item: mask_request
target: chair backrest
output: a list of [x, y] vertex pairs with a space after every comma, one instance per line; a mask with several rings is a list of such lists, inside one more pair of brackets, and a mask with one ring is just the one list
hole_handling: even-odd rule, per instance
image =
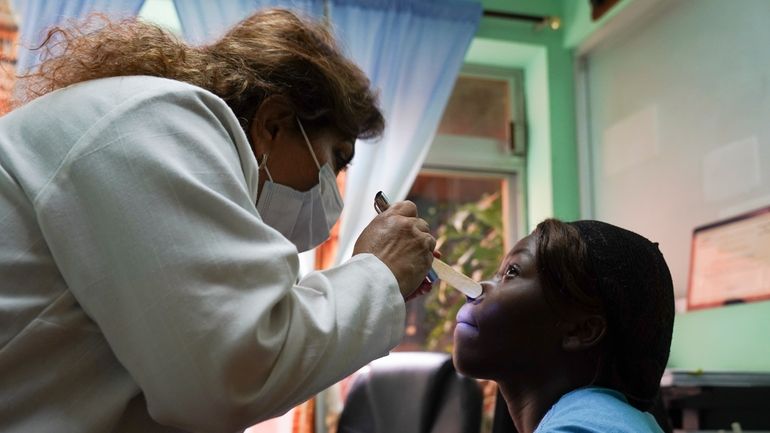
[[477, 382], [456, 372], [449, 355], [441, 353], [409, 352], [397, 352], [370, 363], [367, 371], [362, 372], [352, 385], [338, 424], [338, 433], [478, 433], [481, 425], [482, 394]]

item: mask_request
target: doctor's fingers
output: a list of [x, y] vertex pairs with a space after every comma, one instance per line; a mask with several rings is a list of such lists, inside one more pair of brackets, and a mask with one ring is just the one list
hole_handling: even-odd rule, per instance
[[436, 240], [433, 236], [428, 233], [423, 232], [419, 231], [414, 231], [413, 234], [415, 242], [413, 243], [413, 247], [421, 250], [425, 260], [430, 263], [434, 257], [433, 253], [435, 249], [436, 245]]
[[421, 238], [423, 245], [431, 254], [430, 259], [432, 260], [433, 256], [432, 252], [435, 250], [436, 244], [436, 240], [430, 233], [430, 226], [424, 219], [420, 218], [414, 218], [413, 229], [417, 231], [415, 234]]
[[428, 253], [429, 261], [432, 261], [433, 257], [433, 252], [435, 249], [437, 241], [433, 236], [428, 233], [423, 233], [421, 236], [422, 244]]
[[435, 238], [430, 233], [430, 228], [428, 223], [424, 220], [420, 218], [410, 217], [396, 217], [401, 230], [412, 232], [410, 234], [420, 240], [424, 246], [429, 247], [431, 252], [435, 248], [436, 242]]
[[418, 215], [417, 208], [415, 204], [408, 200], [397, 202], [388, 207], [388, 211], [396, 214], [407, 217], [417, 217]]
[[430, 227], [428, 223], [424, 219], [420, 218], [415, 218], [414, 224], [414, 228], [421, 232], [428, 233], [430, 232]]

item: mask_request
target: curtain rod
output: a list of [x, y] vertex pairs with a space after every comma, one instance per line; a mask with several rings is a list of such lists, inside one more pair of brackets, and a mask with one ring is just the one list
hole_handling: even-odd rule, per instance
[[483, 10], [483, 16], [486, 17], [500, 18], [504, 19], [531, 22], [535, 24], [535, 28], [539, 30], [546, 28], [548, 28], [555, 31], [561, 28], [562, 23], [560, 17], [556, 16], [546, 16], [532, 15], [508, 12], [489, 10]]
[[500, 18], [513, 20], [526, 21], [536, 23], [541, 23], [547, 20], [549, 17], [544, 16], [532, 15], [500, 11], [490, 10], [483, 10], [483, 16], [488, 17]]

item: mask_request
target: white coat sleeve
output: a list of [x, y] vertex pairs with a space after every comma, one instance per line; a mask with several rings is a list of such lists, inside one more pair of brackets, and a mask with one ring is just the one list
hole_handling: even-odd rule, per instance
[[234, 431], [283, 412], [393, 348], [402, 337], [405, 311], [396, 280], [386, 266], [373, 255], [361, 255], [330, 271], [312, 273], [297, 284], [298, 258], [293, 245], [260, 219], [239, 158], [233, 115], [221, 100], [199, 90], [132, 97], [94, 124], [72, 149], [34, 202], [42, 231], [63, 276], [82, 308], [98, 325], [115, 354], [145, 395], [150, 413], [159, 422], [192, 431]]

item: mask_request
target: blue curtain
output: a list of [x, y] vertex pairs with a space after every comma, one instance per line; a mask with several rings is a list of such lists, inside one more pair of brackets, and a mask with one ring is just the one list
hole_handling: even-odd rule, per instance
[[351, 57], [371, 79], [374, 86], [380, 89], [381, 106], [385, 114], [387, 124], [384, 138], [376, 143], [358, 143], [355, 158], [348, 174], [338, 256], [338, 263], [350, 256], [355, 240], [374, 215], [372, 203], [375, 193], [382, 189], [393, 201], [405, 198], [424, 161], [459, 72], [467, 49], [476, 31], [483, 10], [478, 2], [451, 0], [332, 0], [331, 17], [337, 34]]
[[269, 7], [280, 7], [290, 9], [309, 16], [318, 17], [323, 16], [323, 0], [230, 0], [222, 1], [200, 0], [174, 0], [185, 40], [192, 44], [204, 44], [215, 40], [226, 32], [228, 28], [258, 9]]
[[12, 0], [13, 8], [18, 20], [20, 31], [16, 70], [18, 74], [26, 72], [38, 65], [40, 52], [30, 49], [39, 46], [44, 39], [49, 28], [55, 25], [64, 23], [71, 19], [81, 19], [93, 12], [98, 12], [113, 18], [135, 17], [145, 0]]

